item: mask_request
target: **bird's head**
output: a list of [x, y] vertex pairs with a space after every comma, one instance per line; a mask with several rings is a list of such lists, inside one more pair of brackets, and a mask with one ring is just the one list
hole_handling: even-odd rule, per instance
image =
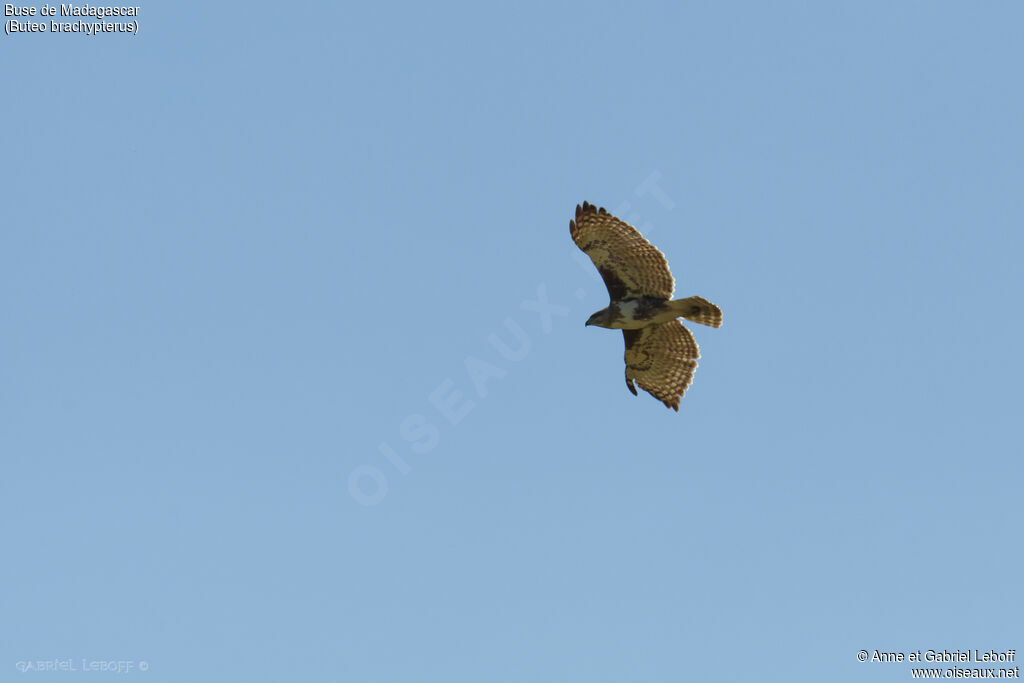
[[610, 327], [610, 324], [612, 315], [611, 308], [609, 307], [596, 312], [591, 315], [586, 322], [584, 326], [589, 326]]

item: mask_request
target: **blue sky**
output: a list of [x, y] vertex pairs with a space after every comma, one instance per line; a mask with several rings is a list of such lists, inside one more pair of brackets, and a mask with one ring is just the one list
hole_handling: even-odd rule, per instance
[[[0, 564], [0, 679], [77, 679], [89, 662], [131, 661], [130, 677], [150, 681], [906, 681], [912, 664], [857, 662], [857, 651], [1020, 650], [1023, 658], [1020, 425], [1024, 100], [1020, 85], [1022, 7], [1016, 3], [829, 3], [301, 4], [183, 2], [141, 5], [138, 36], [4, 35], [0, 247], [0, 524], [6, 560]], [[641, 228], [668, 256], [680, 296], [704, 295], [725, 311], [721, 330], [693, 326], [704, 357], [678, 414], [624, 387], [621, 334], [582, 325], [607, 295], [568, 237], [568, 220], [583, 199], [607, 207]], [[19, 670], [60, 659], [80, 673]]]

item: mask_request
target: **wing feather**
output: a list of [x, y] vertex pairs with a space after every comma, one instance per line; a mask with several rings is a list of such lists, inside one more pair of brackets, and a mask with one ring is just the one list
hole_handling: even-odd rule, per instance
[[635, 330], [623, 330], [625, 345], [625, 374], [627, 387], [635, 396], [636, 392], [633, 382], [669, 407], [678, 411], [680, 400], [693, 379], [699, 356], [699, 348], [690, 331], [677, 320]]
[[674, 289], [674, 281], [664, 255], [638, 232], [634, 227], [610, 214], [606, 210], [585, 202], [576, 207], [575, 220], [570, 220], [570, 231], [572, 238], [579, 248], [590, 257], [603, 278], [612, 301], [642, 296], [650, 296], [670, 299]]

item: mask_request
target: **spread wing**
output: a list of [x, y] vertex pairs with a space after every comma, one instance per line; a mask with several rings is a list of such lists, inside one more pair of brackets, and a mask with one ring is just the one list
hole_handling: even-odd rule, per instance
[[612, 302], [639, 296], [649, 296], [671, 299], [674, 287], [674, 281], [664, 255], [652, 245], [633, 227], [605, 211], [585, 202], [576, 208], [575, 221], [570, 220], [570, 231], [572, 238], [579, 248], [591, 258], [601, 275], [608, 289]]
[[623, 330], [625, 342], [625, 374], [627, 386], [633, 394], [637, 394], [633, 381], [668, 407], [678, 411], [680, 400], [692, 380], [699, 356], [699, 348], [690, 331], [677, 320], [633, 330]]

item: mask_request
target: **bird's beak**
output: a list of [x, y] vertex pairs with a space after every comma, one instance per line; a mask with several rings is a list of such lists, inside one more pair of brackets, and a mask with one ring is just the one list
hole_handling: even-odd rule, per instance
[[589, 319], [585, 322], [585, 327], [588, 326], [592, 325]]

